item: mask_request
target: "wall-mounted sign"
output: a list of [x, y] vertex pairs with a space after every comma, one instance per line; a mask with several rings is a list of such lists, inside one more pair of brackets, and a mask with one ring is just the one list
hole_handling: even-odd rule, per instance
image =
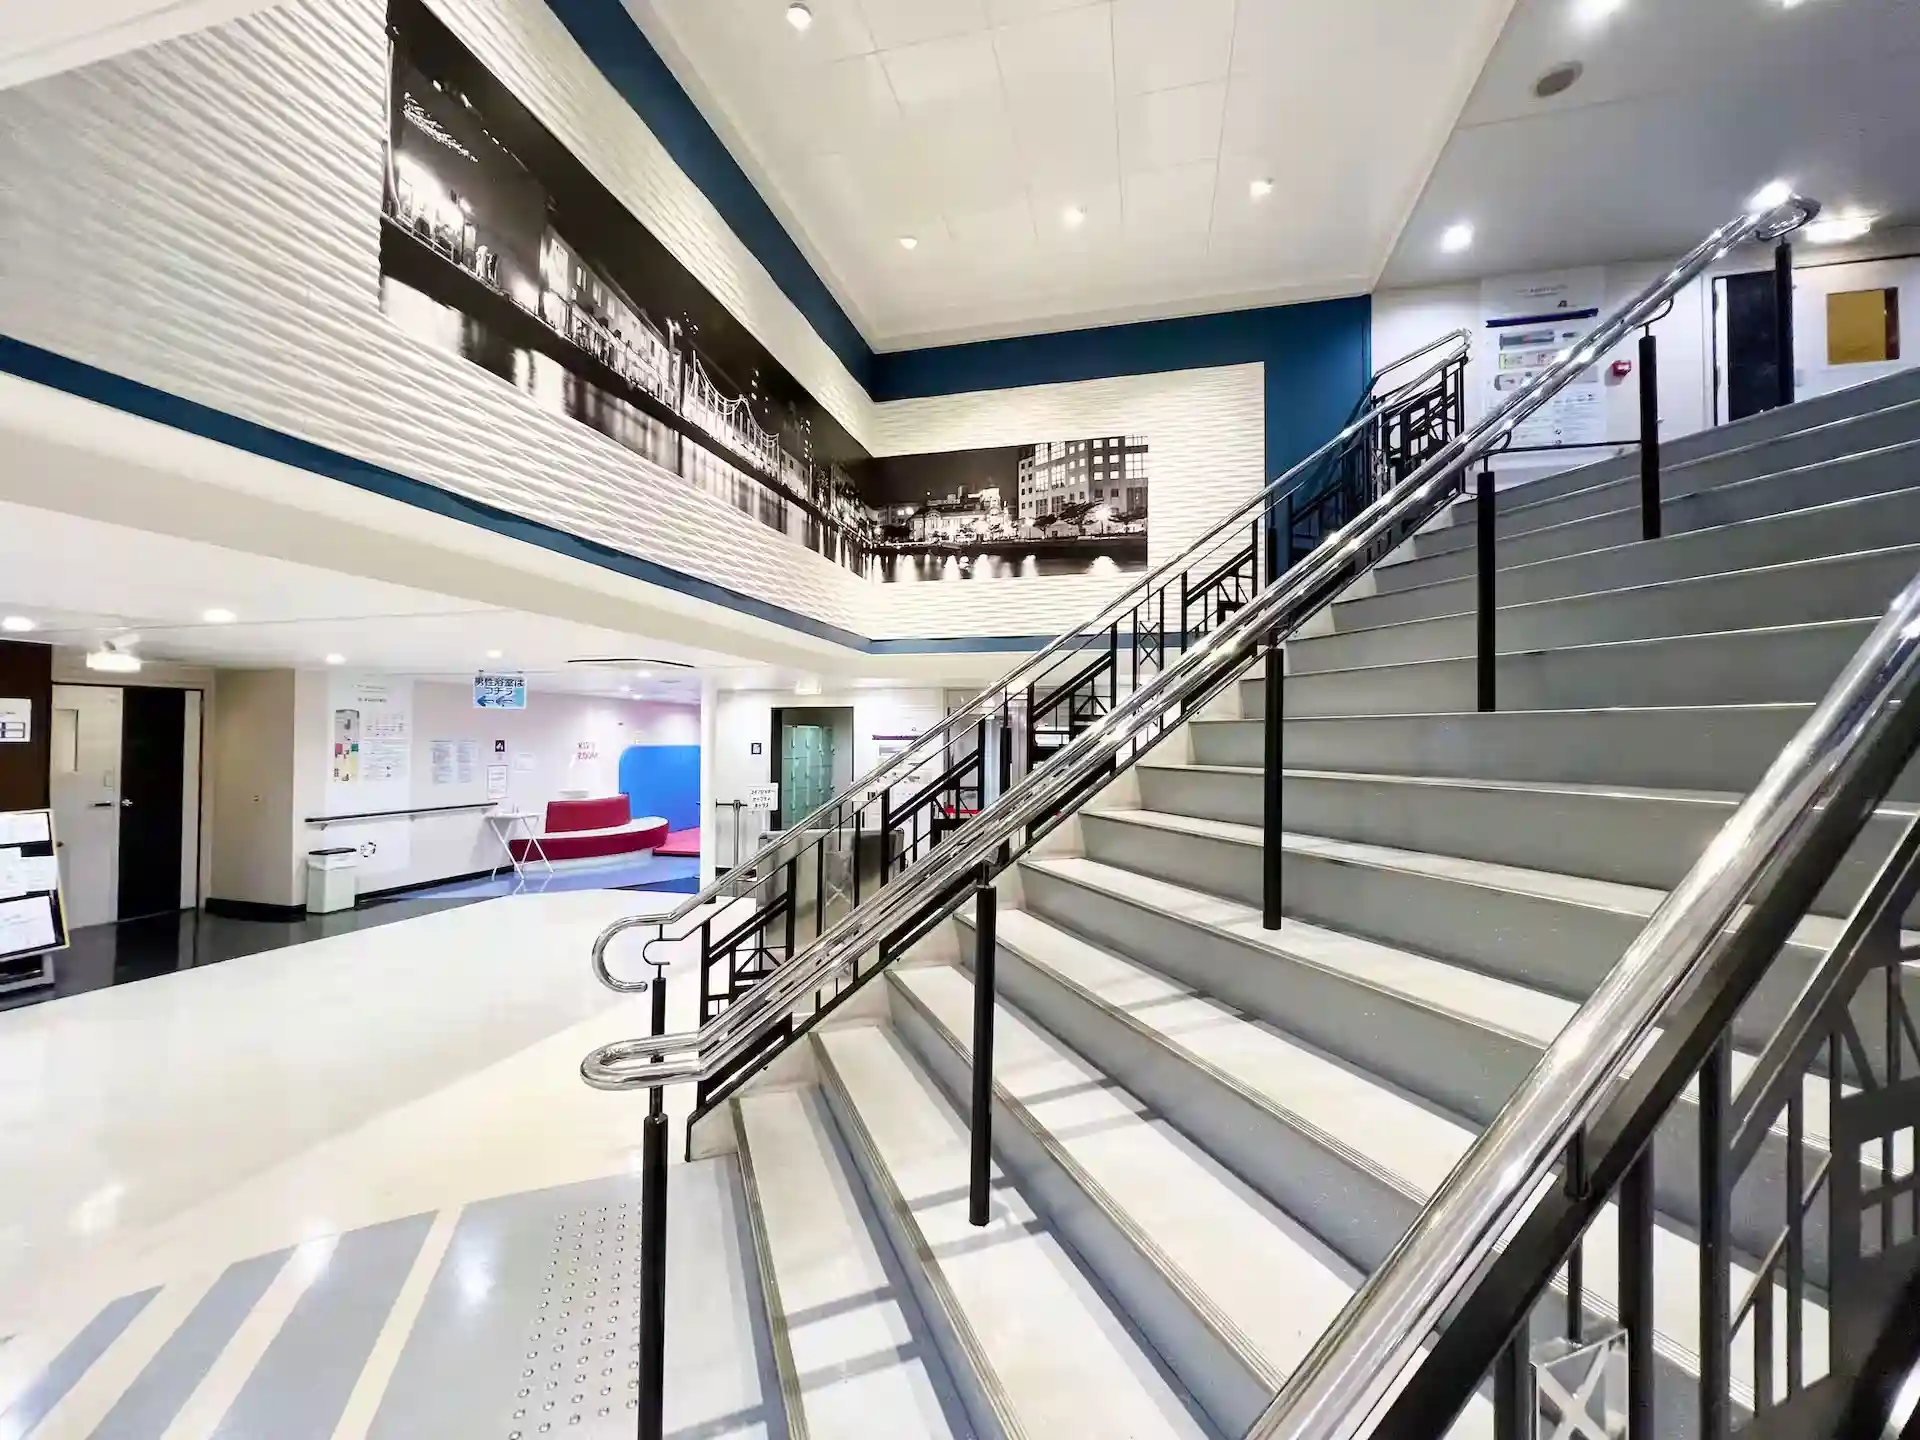
[[599, 757], [599, 748], [596, 739], [583, 739], [577, 742], [576, 753], [576, 762], [581, 763], [588, 763], [597, 761]]
[[779, 808], [779, 786], [776, 782], [747, 787], [746, 804], [751, 809], [774, 811]]
[[759, 756], [763, 754], [763, 744], [760, 742], [751, 742], [750, 753], [755, 756]]
[[[475, 708], [524, 710], [526, 706], [526, 685], [524, 676], [478, 674], [473, 679], [473, 704]], [[500, 743], [496, 742], [496, 754]]]
[[493, 753], [497, 755], [503, 755], [507, 753], [507, 747], [505, 739], [496, 739], [493, 743]]
[[31, 700], [26, 698], [12, 698], [0, 697], [0, 743], [28, 743], [31, 739]]
[[507, 799], [509, 787], [509, 767], [505, 764], [497, 764], [487, 767], [487, 797], [491, 802]]

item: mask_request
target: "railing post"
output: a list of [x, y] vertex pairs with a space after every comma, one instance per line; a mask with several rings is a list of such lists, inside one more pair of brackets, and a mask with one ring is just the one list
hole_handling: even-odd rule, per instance
[[1661, 538], [1661, 474], [1656, 339], [1650, 327], [1639, 340], [1639, 405], [1642, 537], [1647, 541]]
[[1496, 710], [1496, 668], [1495, 503], [1494, 476], [1490, 468], [1483, 467], [1476, 478], [1476, 562], [1477, 584], [1476, 704], [1478, 712], [1487, 713]]
[[[664, 1432], [664, 1371], [667, 1233], [667, 1127], [663, 1085], [650, 1088], [648, 1114], [643, 1124], [641, 1195], [642, 1220], [640, 1266], [638, 1388], [638, 1440], [662, 1440]], [[657, 1039], [667, 1031], [664, 977], [657, 968], [652, 985], [651, 1035]]]
[[1284, 759], [1283, 730], [1284, 702], [1284, 648], [1277, 633], [1269, 639], [1265, 660], [1264, 691], [1264, 751], [1262, 926], [1269, 931], [1279, 930], [1283, 924], [1283, 887], [1284, 833], [1283, 810]]
[[1775, 248], [1774, 282], [1776, 325], [1777, 404], [1781, 406], [1792, 404], [1796, 398], [1793, 299], [1794, 286], [1791, 243], [1783, 239]]
[[1626, 1174], [1618, 1193], [1620, 1318], [1627, 1331], [1628, 1356], [1626, 1440], [1653, 1440], [1654, 1330], [1654, 1273], [1653, 1269], [1654, 1213], [1653, 1152], [1649, 1146]]
[[988, 1224], [991, 1159], [991, 1110], [993, 1091], [993, 1040], [995, 1001], [995, 965], [997, 941], [996, 891], [984, 865], [975, 892], [975, 931], [974, 1008], [971, 1139], [969, 1190], [969, 1222], [977, 1228]]
[[1533, 1440], [1536, 1429], [1536, 1403], [1528, 1345], [1528, 1333], [1524, 1325], [1509, 1340], [1496, 1361], [1493, 1380], [1494, 1440]]
[[1730, 1053], [1728, 1036], [1722, 1033], [1699, 1076], [1698, 1093], [1699, 1116], [1698, 1125], [1701, 1223], [1699, 1248], [1700, 1364], [1699, 1391], [1701, 1440], [1727, 1440], [1732, 1428], [1731, 1363], [1730, 1184], [1725, 1120], [1730, 1106]]

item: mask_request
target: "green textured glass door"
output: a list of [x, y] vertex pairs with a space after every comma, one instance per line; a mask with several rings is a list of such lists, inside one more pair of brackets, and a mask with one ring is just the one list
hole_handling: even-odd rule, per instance
[[834, 735], [829, 727], [807, 724], [790, 726], [786, 729], [780, 807], [783, 822], [790, 827], [832, 798], [834, 770]]

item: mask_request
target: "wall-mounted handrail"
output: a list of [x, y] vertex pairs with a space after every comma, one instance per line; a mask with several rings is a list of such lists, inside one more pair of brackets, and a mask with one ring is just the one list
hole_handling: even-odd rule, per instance
[[491, 809], [502, 802], [493, 800], [433, 806], [409, 807], [375, 811], [306, 817], [302, 823], [309, 826], [324, 828], [331, 825], [377, 819], [400, 818]]
[[[914, 773], [1009, 696], [1020, 693], [1063, 653], [1091, 643], [1147, 596], [1255, 514], [1280, 503], [1320, 465], [1358, 437], [1388, 405], [1368, 403], [1381, 377], [1437, 351], [1447, 351], [1414, 379], [1392, 387], [1394, 396], [1419, 387], [1462, 359], [1470, 346], [1471, 333], [1461, 328], [1436, 338], [1374, 373], [1349, 423], [1334, 437], [1260, 489], [1175, 556], [1138, 578], [1081, 624], [1060, 634], [970, 701], [922, 733], [905, 749], [891, 756], [804, 817], [783, 828], [787, 834], [831, 828], [831, 816], [849, 800], [878, 795]], [[595, 941], [595, 972], [605, 974], [604, 954], [607, 944], [621, 934], [642, 926], [660, 927], [661, 934], [718, 901], [737, 897], [741, 885], [758, 878], [792, 848], [782, 837], [777, 837], [733, 869], [662, 915], [628, 916], [609, 925]]]
[[[830, 975], [910, 926], [933, 897], [955, 894], [966, 877], [1012, 853], [1013, 836], [1046, 824], [1113, 766], [1122, 748], [1156, 739], [1168, 710], [1188, 707], [1243, 666], [1260, 640], [1285, 638], [1440, 510], [1471, 466], [1506, 442], [1518, 425], [1635, 329], [1645, 324], [1673, 294], [1737, 244], [1787, 233], [1818, 213], [1816, 203], [1796, 198], [1765, 213], [1744, 215], [1716, 230], [1666, 273], [1601, 321], [1582, 341], [1506, 399], [1471, 430], [1446, 442], [1435, 455], [1164, 669], [981, 812], [943, 846], [910, 866], [696, 1032], [602, 1045], [582, 1060], [582, 1077], [593, 1087], [618, 1091], [698, 1078], [745, 1052]], [[622, 927], [610, 927], [594, 943], [594, 968], [604, 975], [606, 945]], [[1220, 528], [1238, 524], [1251, 502]]]

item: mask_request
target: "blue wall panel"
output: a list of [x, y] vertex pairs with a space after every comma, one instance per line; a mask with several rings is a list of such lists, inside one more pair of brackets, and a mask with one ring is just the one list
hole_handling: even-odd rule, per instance
[[619, 764], [619, 788], [630, 798], [631, 812], [637, 818], [656, 815], [665, 818], [673, 831], [700, 827], [700, 747], [696, 745], [663, 746], [635, 745], [622, 752]]

